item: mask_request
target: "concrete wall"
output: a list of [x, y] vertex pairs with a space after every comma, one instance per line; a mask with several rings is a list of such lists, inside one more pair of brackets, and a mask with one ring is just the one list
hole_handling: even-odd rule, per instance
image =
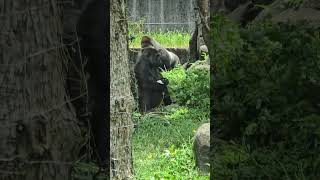
[[[189, 53], [187, 48], [166, 48], [167, 50], [172, 52], [176, 54], [179, 57], [181, 64], [188, 62], [189, 58]], [[135, 63], [136, 63], [137, 56], [139, 51], [140, 51], [140, 48], [130, 48], [129, 53], [129, 62], [130, 68], [133, 68]]]
[[192, 32], [194, 27], [194, 21], [195, 17], [194, 8], [194, 0], [127, 0], [128, 4], [128, 9], [129, 21], [135, 21], [145, 19], [145, 27], [147, 31], [155, 31], [160, 29], [164, 31], [167, 30], [179, 30], [188, 32]]

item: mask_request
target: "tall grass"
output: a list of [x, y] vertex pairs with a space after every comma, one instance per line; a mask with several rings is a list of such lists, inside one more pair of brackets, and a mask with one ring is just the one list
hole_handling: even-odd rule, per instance
[[165, 31], [153, 32], [149, 32], [145, 31], [143, 23], [143, 21], [138, 21], [140, 22], [133, 22], [129, 23], [129, 35], [133, 36], [136, 38], [131, 41], [129, 41], [129, 47], [132, 48], [138, 48], [140, 47], [140, 43], [142, 36], [146, 35], [152, 37], [164, 47], [168, 48], [173, 47], [178, 48], [185, 48], [189, 46], [189, 41], [191, 37], [190, 33], [175, 31], [169, 31], [163, 32]]

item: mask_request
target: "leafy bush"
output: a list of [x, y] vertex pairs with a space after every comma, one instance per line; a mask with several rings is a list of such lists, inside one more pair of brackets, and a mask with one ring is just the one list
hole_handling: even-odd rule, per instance
[[209, 75], [209, 70], [202, 69], [192, 68], [186, 71], [180, 66], [170, 71], [162, 72], [163, 76], [169, 79], [169, 90], [170, 94], [177, 103], [181, 105], [185, 105], [188, 107], [201, 109], [205, 112], [209, 112], [210, 100], [210, 93], [209, 89], [210, 87], [209, 82], [210, 84]]
[[[216, 147], [214, 155], [213, 173], [216, 179], [227, 179], [232, 177], [238, 179], [315, 179], [320, 176], [320, 150], [319, 146], [320, 134], [320, 111], [319, 107], [320, 99], [320, 35], [318, 30], [308, 28], [302, 24], [297, 25], [275, 24], [265, 22], [242, 29], [228, 21], [224, 17], [216, 16], [214, 21], [213, 30], [215, 57], [212, 58], [216, 68], [212, 80], [215, 104], [214, 117], [216, 121], [216, 132], [220, 131], [218, 138], [235, 141], [234, 147], [241, 146], [229, 151], [225, 150], [231, 147], [222, 143]], [[220, 157], [230, 156], [232, 160]]]

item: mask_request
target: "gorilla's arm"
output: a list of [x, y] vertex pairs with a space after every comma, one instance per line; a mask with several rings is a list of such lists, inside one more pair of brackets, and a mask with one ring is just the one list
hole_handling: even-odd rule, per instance
[[[154, 90], [163, 90], [168, 83], [168, 81], [163, 78], [160, 72], [158, 67], [153, 66], [153, 64], [149, 61], [144, 61], [140, 59], [139, 59], [137, 63], [134, 68], [135, 75], [140, 87], [146, 88]], [[164, 83], [162, 84], [156, 81], [160, 80]]]
[[[135, 68], [136, 76], [138, 82], [142, 88], [144, 88], [156, 91], [163, 91], [168, 83], [168, 81], [164, 78], [161, 75], [159, 71], [155, 68], [144, 68], [144, 71], [140, 72], [139, 73], [138, 67], [136, 70]], [[160, 82], [156, 82], [160, 80], [162, 81]]]

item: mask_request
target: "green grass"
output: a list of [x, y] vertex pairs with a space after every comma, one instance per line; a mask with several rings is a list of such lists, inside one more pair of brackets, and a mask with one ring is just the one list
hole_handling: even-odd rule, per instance
[[178, 48], [187, 48], [189, 45], [189, 41], [191, 37], [190, 34], [181, 32], [170, 31], [168, 32], [147, 32], [149, 33], [140, 32], [136, 34], [131, 34], [134, 35], [136, 38], [131, 42], [129, 42], [129, 46], [132, 48], [138, 48], [140, 47], [140, 43], [142, 36], [146, 35], [152, 37], [164, 47], [168, 48], [173, 47]]
[[135, 123], [139, 124], [133, 136], [133, 151], [135, 175], [135, 179], [143, 180], [158, 179], [190, 179], [209, 180], [209, 175], [201, 175], [195, 167], [193, 152], [192, 150], [193, 138], [195, 131], [200, 125], [208, 121], [208, 114], [198, 109], [190, 109], [186, 107], [175, 105], [171, 105], [155, 112], [142, 115], [138, 113], [133, 114]]
[[135, 38], [131, 43], [129, 40], [129, 47], [132, 48], [140, 48], [140, 43], [142, 36], [146, 35], [152, 37], [164, 47], [169, 48], [167, 47], [183, 48], [187, 48], [189, 45], [189, 41], [191, 37], [190, 33], [175, 31], [169, 31], [163, 32], [165, 31], [153, 32], [146, 32], [143, 26], [143, 21], [138, 21], [140, 22], [129, 22], [129, 35], [133, 35]]

